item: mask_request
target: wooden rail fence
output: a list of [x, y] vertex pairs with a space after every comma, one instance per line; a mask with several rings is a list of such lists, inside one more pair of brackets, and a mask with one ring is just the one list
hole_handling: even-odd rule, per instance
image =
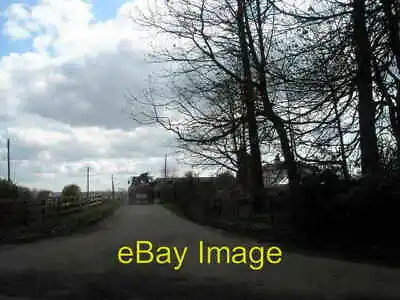
[[36, 223], [41, 221], [45, 221], [52, 218], [59, 218], [59, 217], [75, 213], [91, 207], [101, 205], [106, 201], [111, 199], [111, 197], [102, 195], [100, 194], [89, 200], [83, 198], [78, 202], [65, 200], [61, 202], [59, 198], [49, 197], [40, 201], [24, 201], [12, 199], [0, 199], [0, 230], [9, 229], [21, 226], [26, 226], [32, 223]]

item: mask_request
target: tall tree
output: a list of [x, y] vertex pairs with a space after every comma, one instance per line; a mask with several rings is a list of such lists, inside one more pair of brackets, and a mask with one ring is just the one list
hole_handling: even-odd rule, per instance
[[254, 180], [254, 186], [255, 210], [258, 211], [263, 210], [264, 197], [263, 194], [264, 189], [261, 159], [260, 145], [258, 127], [256, 117], [256, 109], [255, 105], [256, 101], [255, 91], [253, 83], [251, 68], [251, 64], [248, 45], [246, 37], [245, 15], [247, 10], [247, 6], [245, 0], [237, 0], [237, 20], [238, 34], [240, 42], [240, 51], [243, 68], [244, 81], [243, 82], [243, 96], [246, 109], [246, 120], [248, 123], [249, 140], [251, 153], [251, 159], [253, 171], [251, 180]]
[[[286, 51], [285, 56], [293, 57], [298, 66], [292, 68], [284, 80], [289, 80], [292, 86], [311, 89], [304, 102], [310, 107], [309, 111], [298, 113], [298, 119], [293, 121], [301, 128], [300, 137], [311, 136], [315, 140], [314, 136], [327, 136], [326, 142], [335, 137], [327, 125], [335, 121], [336, 125], [340, 116], [344, 120], [352, 120], [351, 124], [358, 123], [358, 130], [351, 129], [346, 131], [337, 129], [339, 135], [350, 135], [354, 136], [347, 143], [349, 148], [353, 148], [352, 144], [358, 144], [361, 154], [360, 159], [363, 173], [374, 173], [379, 166], [378, 141], [376, 131], [376, 119], [377, 109], [373, 91], [372, 46], [369, 34], [372, 28], [369, 21], [373, 8], [367, 10], [365, 1], [356, 0], [346, 1], [327, 0], [311, 6], [304, 10], [297, 8], [282, 8], [275, 3], [276, 9], [287, 17], [295, 20], [296, 27], [292, 25], [292, 32], [301, 31], [290, 42], [295, 51]], [[315, 147], [324, 157], [324, 153], [332, 152], [330, 144], [319, 144]], [[330, 104], [344, 102], [343, 110], [335, 112], [335, 106]], [[322, 74], [319, 69], [324, 70], [327, 65], [329, 73]], [[339, 141], [343, 146], [345, 139], [339, 136]], [[356, 107], [357, 116], [353, 115]], [[331, 115], [337, 116], [329, 120]], [[296, 72], [302, 75], [296, 77]], [[346, 102], [341, 100], [348, 97]], [[304, 75], [310, 76], [308, 80]], [[304, 120], [299, 122], [300, 117]]]
[[[252, 178], [257, 208], [262, 201], [263, 184], [260, 146], [263, 134], [266, 137], [270, 135], [270, 123], [276, 132], [289, 172], [290, 183], [295, 184], [297, 180], [296, 166], [288, 135], [288, 126], [274, 108], [274, 104], [270, 97], [273, 92], [266, 84], [274, 80], [267, 75], [268, 64], [273, 35], [273, 30], [265, 26], [270, 22], [271, 6], [270, 2], [252, 1], [248, 2], [240, 0], [210, 1], [203, 0], [193, 1], [178, 0], [173, 2], [166, 2], [163, 7], [155, 13], [136, 19], [140, 24], [159, 29], [163, 33], [176, 39], [178, 45], [157, 53], [159, 60], [169, 61], [179, 64], [181, 71], [169, 73], [169, 79], [178, 75], [191, 76], [196, 73], [199, 80], [196, 84], [205, 87], [204, 82], [213, 87], [222, 73], [228, 77], [240, 87], [242, 97], [237, 101], [244, 104], [243, 119], [231, 120], [225, 124], [239, 124], [241, 129], [246, 129], [246, 133], [239, 135], [247, 137], [252, 159]], [[203, 145], [212, 145], [236, 131], [235, 126], [229, 126], [231, 130], [224, 130], [225, 134], [210, 135], [208, 141]], [[193, 100], [189, 109], [185, 109], [186, 118], [183, 122], [186, 128], [200, 113], [193, 106]], [[197, 143], [195, 139], [189, 139], [176, 129], [175, 124], [168, 124], [168, 128], [176, 133], [179, 139], [184, 140], [188, 143]], [[209, 124], [217, 125], [219, 119], [208, 118]], [[202, 102], [203, 93], [197, 96], [198, 103]], [[158, 121], [164, 118], [157, 115], [158, 111], [153, 110]], [[166, 11], [165, 17], [160, 17], [160, 11]], [[182, 78], [176, 81], [181, 85], [185, 82]], [[181, 108], [182, 104], [175, 101], [174, 105]], [[228, 126], [217, 126], [222, 129]], [[192, 112], [198, 113], [195, 117]], [[203, 128], [198, 126], [198, 131]]]
[[366, 0], [353, 0], [353, 24], [354, 44], [357, 67], [356, 81], [358, 93], [358, 107], [360, 131], [361, 168], [364, 174], [377, 171], [379, 164], [378, 142], [377, 140], [375, 122], [376, 104], [373, 98], [373, 93], [372, 61], [371, 46], [367, 30], [366, 11]]

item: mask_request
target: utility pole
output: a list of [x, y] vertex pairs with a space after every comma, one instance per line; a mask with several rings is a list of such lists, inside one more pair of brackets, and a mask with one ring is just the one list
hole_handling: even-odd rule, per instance
[[8, 178], [8, 182], [11, 182], [10, 169], [11, 171], [10, 167], [11, 169], [10, 162], [10, 139], [7, 139], [7, 164]]
[[90, 168], [88, 166], [87, 168], [87, 199], [89, 202], [89, 172]]
[[92, 196], [92, 199], [94, 202], [95, 198], [96, 191], [95, 186], [95, 179], [94, 175], [95, 175], [93, 171], [92, 178], [93, 178], [92, 180], [93, 184], [92, 187], [92, 194], [91, 192]]
[[165, 154], [164, 167], [164, 178], [167, 178], [167, 158], [168, 154]]
[[114, 178], [112, 174], [112, 199], [115, 200], [115, 193], [114, 182]]

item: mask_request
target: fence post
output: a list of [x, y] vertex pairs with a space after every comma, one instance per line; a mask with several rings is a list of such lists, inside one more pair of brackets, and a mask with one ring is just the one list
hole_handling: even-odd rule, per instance
[[41, 199], [41, 201], [40, 205], [42, 206], [41, 209], [42, 222], [44, 222], [46, 215], [46, 205], [47, 205], [46, 201], [46, 197], [43, 197], [43, 199]]
[[28, 225], [29, 211], [28, 202], [26, 198], [24, 196], [23, 203], [23, 225]]
[[61, 205], [61, 197], [57, 199], [56, 208], [56, 215], [58, 219], [60, 215]]

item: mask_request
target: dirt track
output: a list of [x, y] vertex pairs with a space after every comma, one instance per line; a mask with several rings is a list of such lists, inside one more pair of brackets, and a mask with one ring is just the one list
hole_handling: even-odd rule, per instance
[[[232, 246], [239, 245], [254, 246], [253, 241], [235, 239], [217, 231], [207, 229], [177, 217], [161, 206], [123, 206], [114, 216], [87, 232], [69, 237], [59, 238], [25, 245], [0, 247], [0, 296], [7, 296], [38, 299], [203, 299], [208, 297], [238, 299], [370, 299], [400, 299], [400, 270], [345, 262], [288, 253], [283, 248], [284, 256], [282, 262], [276, 265], [266, 264], [261, 272], [251, 271], [247, 265], [199, 265], [198, 246], [199, 240], [204, 240], [211, 244]], [[125, 265], [118, 263], [117, 256], [118, 249], [122, 246], [134, 246], [137, 240], [149, 240], [155, 245], [184, 247], [189, 246], [181, 271], [174, 271], [171, 265], [139, 264], [134, 263]]]

